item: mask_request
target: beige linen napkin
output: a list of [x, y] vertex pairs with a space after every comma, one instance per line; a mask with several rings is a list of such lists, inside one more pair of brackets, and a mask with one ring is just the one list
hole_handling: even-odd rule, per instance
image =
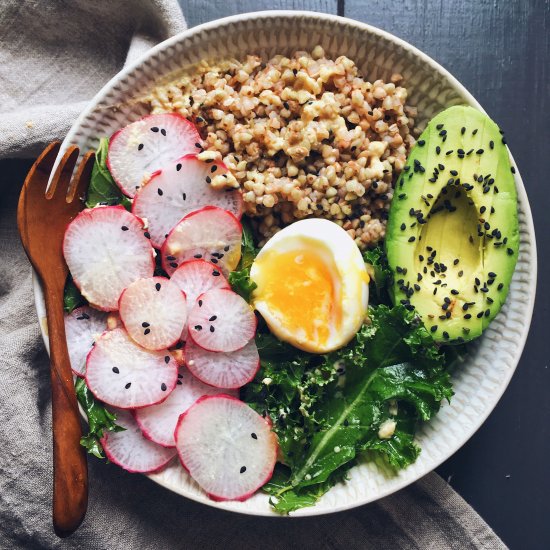
[[[48, 359], [41, 338], [33, 301], [30, 267], [20, 245], [16, 225], [17, 198], [29, 161], [3, 160], [0, 169], [0, 549], [43, 549], [58, 548], [93, 549], [287, 549], [476, 549], [500, 549], [506, 547], [467, 503], [434, 473], [394, 495], [370, 505], [329, 516], [286, 520], [243, 516], [200, 505], [163, 489], [142, 475], [130, 474], [113, 465], [90, 458], [90, 499], [87, 517], [79, 530], [67, 540], [56, 539], [51, 526], [51, 437]], [[89, 99], [128, 61], [158, 42], [186, 28], [176, 0], [41, 0], [1, 0], [0, 5], [0, 158], [32, 157], [53, 139], [62, 139]]]

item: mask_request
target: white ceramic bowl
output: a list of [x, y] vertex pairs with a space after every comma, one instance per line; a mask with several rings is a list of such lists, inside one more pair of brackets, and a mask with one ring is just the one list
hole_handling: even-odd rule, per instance
[[[151, 88], [158, 79], [189, 64], [205, 59], [218, 59], [230, 56], [237, 57], [252, 53], [270, 56], [278, 53], [289, 54], [296, 50], [309, 50], [320, 43], [330, 57], [344, 54], [354, 60], [366, 79], [388, 78], [393, 71], [403, 74], [410, 96], [409, 103], [418, 107], [418, 124], [423, 127], [427, 120], [444, 108], [463, 102], [481, 109], [474, 97], [450, 74], [425, 54], [403, 41], [379, 29], [345, 18], [308, 12], [272, 11], [245, 14], [217, 20], [191, 29], [156, 46], [138, 61], [114, 77], [98, 94], [73, 126], [62, 146], [75, 144], [83, 151], [96, 148], [99, 137], [108, 135], [144, 114], [144, 108], [130, 101]], [[351, 479], [333, 488], [315, 506], [297, 511], [294, 516], [316, 515], [343, 510], [379, 499], [419, 479], [447, 459], [473, 435], [493, 409], [506, 388], [520, 358], [530, 325], [535, 295], [537, 265], [534, 229], [528, 201], [520, 175], [516, 172], [521, 240], [519, 259], [505, 306], [483, 336], [471, 346], [471, 354], [455, 374], [453, 380], [456, 394], [450, 405], [444, 404], [438, 415], [419, 430], [418, 439], [422, 452], [415, 464], [393, 475], [382, 464], [362, 463], [351, 470]], [[217, 508], [255, 515], [273, 515], [267, 496], [260, 492], [245, 502], [214, 502], [209, 500], [178, 464], [174, 464], [162, 472], [150, 476], [155, 482], [186, 497]], [[45, 309], [42, 291], [35, 277], [36, 307], [44, 328]]]

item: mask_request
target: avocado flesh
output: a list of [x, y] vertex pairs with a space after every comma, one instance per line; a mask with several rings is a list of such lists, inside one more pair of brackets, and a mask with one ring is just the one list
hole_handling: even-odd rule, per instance
[[393, 299], [418, 313], [436, 341], [448, 343], [460, 343], [477, 338], [497, 314], [506, 298], [518, 255], [519, 241], [516, 188], [507, 149], [496, 124], [476, 109], [465, 106], [455, 106], [444, 111], [432, 119], [411, 152], [404, 170], [397, 182], [388, 221], [386, 247], [389, 264], [394, 273]]

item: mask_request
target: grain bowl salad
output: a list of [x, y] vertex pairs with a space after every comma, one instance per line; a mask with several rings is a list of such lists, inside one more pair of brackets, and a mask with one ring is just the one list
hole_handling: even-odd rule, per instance
[[470, 106], [453, 106], [437, 114], [420, 133], [414, 128], [417, 109], [407, 104], [407, 86], [400, 74], [370, 83], [361, 76], [354, 61], [343, 56], [332, 60], [319, 45], [311, 51], [264, 59], [258, 56], [201, 63], [155, 88], [144, 100], [151, 113], [100, 139], [84, 209], [67, 227], [63, 248], [70, 275], [65, 288], [66, 333], [78, 398], [89, 419], [89, 432], [80, 442], [98, 458], [106, 458], [131, 472], [150, 473], [178, 463], [213, 500], [244, 500], [260, 490], [267, 494], [274, 510], [284, 515], [313, 504], [337, 483], [349, 483], [349, 471], [358, 461], [371, 460], [395, 472], [412, 464], [421, 451], [414, 434], [453, 396], [451, 370], [459, 367], [469, 342], [481, 336], [506, 300], [519, 249], [516, 188], [506, 143], [494, 121]]

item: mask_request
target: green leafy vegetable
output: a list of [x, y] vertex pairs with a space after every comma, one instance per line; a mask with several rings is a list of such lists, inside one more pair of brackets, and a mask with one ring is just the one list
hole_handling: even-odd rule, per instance
[[450, 399], [452, 392], [449, 374], [445, 369], [445, 356], [434, 343], [430, 335], [416, 316], [401, 306], [392, 308], [379, 304], [369, 309], [370, 324], [364, 325], [351, 343], [341, 350], [321, 356], [304, 353], [279, 342], [271, 335], [259, 334], [257, 338], [262, 366], [254, 381], [243, 389], [244, 399], [259, 412], [269, 414], [273, 421], [287, 469], [285, 478], [280, 474], [264, 489], [272, 495], [271, 501], [277, 511], [284, 513], [312, 504], [335, 483], [343, 478], [359, 453], [368, 451], [384, 457], [393, 468], [402, 468], [415, 461], [419, 451], [413, 437], [419, 422], [430, 418], [438, 411], [441, 399]]
[[242, 221], [243, 230], [241, 250], [241, 258], [236, 270], [229, 274], [229, 282], [233, 290], [244, 298], [248, 302], [250, 302], [252, 292], [256, 288], [256, 284], [250, 280], [250, 268], [258, 252], [254, 245], [252, 230], [248, 222]]
[[70, 274], [67, 278], [64, 290], [64, 310], [66, 313], [70, 313], [78, 307], [86, 304], [86, 301], [74, 283]]
[[391, 301], [388, 291], [392, 281], [392, 273], [389, 267], [385, 253], [381, 246], [370, 250], [366, 250], [363, 254], [363, 258], [366, 264], [371, 277], [370, 292], [370, 304], [383, 304], [390, 305]]
[[81, 438], [80, 444], [87, 449], [87, 452], [99, 458], [104, 458], [102, 446], [100, 440], [106, 432], [112, 431], [116, 432], [125, 430], [116, 424], [116, 416], [107, 410], [103, 405], [96, 401], [86, 384], [84, 379], [78, 378], [75, 384], [75, 389], [78, 401], [85, 411], [88, 419], [88, 434]]
[[122, 204], [127, 210], [131, 210], [131, 201], [121, 191], [114, 181], [108, 169], [106, 164], [109, 142], [108, 138], [101, 138], [96, 154], [85, 204], [89, 209], [98, 205], [113, 205]]

